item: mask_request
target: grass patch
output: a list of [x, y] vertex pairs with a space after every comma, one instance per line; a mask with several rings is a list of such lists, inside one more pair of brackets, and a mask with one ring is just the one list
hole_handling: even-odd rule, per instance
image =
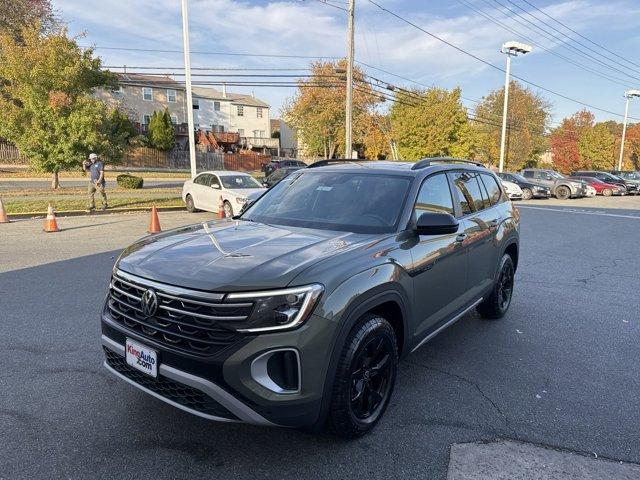
[[[150, 197], [138, 196], [113, 196], [108, 198], [110, 208], [126, 208], [149, 207], [154, 205], [158, 207], [183, 206], [184, 204], [182, 200], [179, 196]], [[41, 198], [30, 198], [26, 199], [7, 199], [4, 203], [7, 214], [29, 213], [33, 212], [42, 213], [46, 213], [49, 202], [49, 199]], [[56, 211], [60, 212], [74, 210], [84, 210], [87, 206], [88, 200], [85, 195], [84, 197], [66, 198], [60, 198], [52, 199], [51, 202]], [[101, 199], [99, 195], [96, 195], [96, 204], [99, 209], [101, 205]]]

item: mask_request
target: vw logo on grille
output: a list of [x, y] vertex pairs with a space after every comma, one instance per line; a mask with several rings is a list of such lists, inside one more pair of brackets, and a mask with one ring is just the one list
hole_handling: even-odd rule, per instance
[[148, 289], [143, 294], [141, 298], [141, 303], [142, 311], [145, 316], [150, 317], [154, 316], [157, 310], [158, 306], [158, 299], [157, 295], [154, 290]]

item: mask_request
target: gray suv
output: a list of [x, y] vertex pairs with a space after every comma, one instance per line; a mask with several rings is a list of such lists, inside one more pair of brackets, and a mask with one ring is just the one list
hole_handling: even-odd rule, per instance
[[585, 182], [575, 179], [569, 178], [553, 170], [528, 168], [521, 171], [521, 173], [525, 178], [544, 185], [550, 188], [552, 193], [556, 198], [561, 199], [578, 198], [586, 196], [587, 190]]
[[510, 306], [519, 254], [519, 215], [505, 194], [497, 177], [483, 166], [459, 160], [435, 158], [415, 162], [322, 162], [290, 174], [235, 218], [198, 224], [146, 237], [126, 249], [116, 261], [101, 319], [105, 366], [112, 373], [149, 394], [185, 411], [213, 420], [275, 426], [320, 428], [328, 424], [336, 434], [353, 439], [371, 430], [387, 408], [394, 386], [399, 361], [475, 308], [484, 319], [501, 318]]

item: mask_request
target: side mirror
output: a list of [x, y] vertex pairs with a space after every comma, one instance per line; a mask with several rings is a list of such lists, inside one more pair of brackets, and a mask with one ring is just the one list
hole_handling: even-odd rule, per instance
[[270, 187], [269, 186], [269, 184], [265, 181], [266, 182], [262, 182], [262, 186], [266, 188]]
[[211, 188], [215, 189], [219, 189], [217, 190], [221, 189], [220, 185], [218, 184], [213, 184], [212, 183]]
[[434, 235], [455, 233], [458, 231], [459, 223], [455, 217], [448, 213], [430, 212], [426, 212], [421, 214], [417, 221], [416, 232], [420, 235]]

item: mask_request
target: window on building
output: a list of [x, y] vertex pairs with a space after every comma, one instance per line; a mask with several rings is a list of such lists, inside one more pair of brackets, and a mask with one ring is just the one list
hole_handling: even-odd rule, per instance
[[145, 114], [146, 115], [142, 115], [142, 124], [147, 125], [150, 123], [151, 115]]
[[259, 138], [265, 138], [265, 131], [261, 130], [259, 132]]
[[257, 107], [256, 111], [257, 117], [258, 118], [262, 118], [263, 116], [263, 111], [262, 107]]
[[214, 101], [214, 111], [220, 111], [220, 102], [218, 101]]
[[124, 92], [123, 88], [122, 86], [112, 87], [111, 91], [114, 96], [118, 96], [119, 97], [123, 96]]
[[171, 89], [167, 89], [166, 96], [167, 94], [167, 101], [173, 103], [177, 102], [176, 101], [176, 90]]
[[257, 130], [253, 130], [253, 136], [254, 138], [258, 138], [259, 136], [259, 131]]
[[178, 123], [178, 118], [176, 114], [171, 114], [170, 119], [171, 117], [171, 122], [175, 125], [179, 124]]
[[453, 214], [454, 210], [452, 198], [446, 174], [436, 174], [426, 179], [421, 186], [414, 208], [416, 219], [426, 212], [436, 212]]
[[239, 136], [244, 137], [245, 133], [244, 129], [238, 129], [238, 132]]
[[142, 87], [142, 93], [144, 102], [145, 101], [152, 101], [153, 99], [153, 89], [150, 87]]
[[244, 106], [240, 105], [238, 105], [237, 108], [237, 116], [244, 116]]
[[192, 108], [195, 110], [199, 110], [200, 103], [198, 98], [193, 98], [192, 101]]

